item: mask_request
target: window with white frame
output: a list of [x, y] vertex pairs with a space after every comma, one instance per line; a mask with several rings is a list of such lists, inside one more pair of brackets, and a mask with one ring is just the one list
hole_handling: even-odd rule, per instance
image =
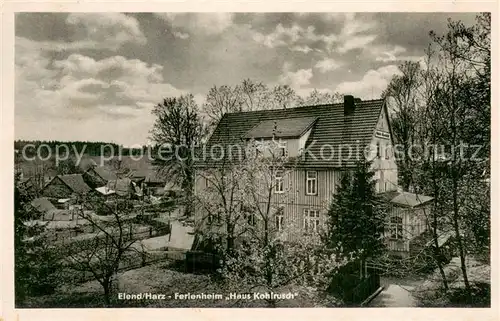
[[389, 235], [390, 239], [397, 240], [402, 240], [403, 238], [403, 220], [402, 216], [396, 215], [390, 217], [389, 230]]
[[317, 195], [317, 172], [315, 171], [306, 171], [306, 195]]
[[282, 207], [280, 207], [277, 211], [275, 215], [275, 221], [276, 229], [279, 231], [283, 231], [284, 215], [284, 208]]
[[320, 219], [319, 210], [305, 209], [304, 214], [304, 229], [306, 233], [317, 232], [318, 232], [319, 227], [320, 223]]
[[275, 188], [274, 186], [275, 193], [282, 193], [284, 192], [284, 188], [283, 177], [284, 174], [282, 170], [278, 170], [275, 174]]

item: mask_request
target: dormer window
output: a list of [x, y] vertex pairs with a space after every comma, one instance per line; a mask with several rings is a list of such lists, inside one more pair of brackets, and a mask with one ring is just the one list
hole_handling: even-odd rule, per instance
[[262, 142], [267, 147], [265, 150], [261, 149], [260, 152], [264, 157], [274, 157], [278, 158], [283, 157], [297, 157], [300, 150], [305, 148], [306, 143], [318, 117], [297, 117], [293, 118], [271, 119], [260, 121], [243, 136], [244, 139]]

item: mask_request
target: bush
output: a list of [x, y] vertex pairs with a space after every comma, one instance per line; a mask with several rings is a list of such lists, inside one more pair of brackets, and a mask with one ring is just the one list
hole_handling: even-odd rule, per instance
[[472, 298], [472, 302], [468, 302], [467, 292], [466, 292], [465, 288], [453, 289], [449, 296], [449, 301], [451, 306], [464, 307], [464, 306], [479, 307], [490, 307], [491, 291], [491, 285], [487, 283], [477, 283], [471, 284]]
[[95, 211], [96, 215], [103, 216], [111, 215], [112, 211], [108, 204], [102, 203], [97, 203], [94, 208], [91, 208]]

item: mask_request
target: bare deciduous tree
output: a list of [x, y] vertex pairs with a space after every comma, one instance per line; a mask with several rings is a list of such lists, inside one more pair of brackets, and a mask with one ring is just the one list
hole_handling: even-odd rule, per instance
[[[80, 219], [88, 221], [95, 232], [80, 240], [73, 240], [69, 246], [65, 247], [65, 254], [64, 265], [69, 268], [76, 271], [90, 273], [95, 280], [102, 286], [106, 306], [110, 306], [113, 293], [114, 279], [125, 256], [132, 251], [132, 245], [137, 241], [133, 236], [133, 226], [131, 222], [129, 212], [121, 201], [115, 200], [114, 204], [110, 204], [106, 206], [109, 210], [109, 215], [99, 217], [93, 211], [85, 210], [84, 208], [77, 210], [77, 214]], [[82, 201], [86, 208], [91, 208], [101, 201], [93, 198]]]
[[[194, 156], [195, 148], [201, 141], [205, 134], [205, 128], [200, 117], [198, 107], [194, 99], [193, 95], [187, 95], [176, 98], [167, 98], [153, 110], [156, 120], [151, 131], [152, 139], [159, 145], [162, 150], [157, 155], [155, 154], [154, 164], [160, 168], [160, 172], [179, 183], [185, 192], [186, 200], [186, 215], [191, 215], [192, 211], [192, 197], [194, 178]], [[166, 147], [165, 151], [162, 147]]]
[[[207, 168], [199, 171], [200, 175], [207, 185], [197, 196], [201, 215], [200, 233], [206, 238], [211, 239], [216, 244], [221, 244], [217, 253], [222, 257], [222, 266], [219, 272], [229, 287], [237, 287], [239, 291], [260, 289], [264, 291], [275, 291], [286, 286], [295, 285], [325, 286], [329, 275], [337, 268], [345, 263], [341, 260], [336, 260], [332, 253], [324, 250], [318, 234], [311, 233], [303, 236], [301, 222], [293, 221], [291, 216], [284, 216], [283, 207], [293, 193], [284, 181], [294, 167], [294, 161], [281, 154], [278, 142], [274, 141], [256, 146], [255, 141], [248, 144], [245, 158], [237, 161], [229, 160], [224, 164], [215, 168]], [[270, 306], [275, 306], [278, 301], [270, 297], [267, 301]]]

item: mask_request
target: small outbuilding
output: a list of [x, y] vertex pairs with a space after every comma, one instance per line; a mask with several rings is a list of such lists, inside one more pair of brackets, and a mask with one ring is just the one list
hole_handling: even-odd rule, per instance
[[389, 250], [403, 255], [407, 255], [412, 251], [411, 246], [413, 240], [423, 234], [427, 229], [427, 218], [431, 213], [431, 205], [432, 197], [403, 191], [392, 191], [380, 194], [388, 203], [388, 210], [387, 223], [385, 233], [386, 242]]

